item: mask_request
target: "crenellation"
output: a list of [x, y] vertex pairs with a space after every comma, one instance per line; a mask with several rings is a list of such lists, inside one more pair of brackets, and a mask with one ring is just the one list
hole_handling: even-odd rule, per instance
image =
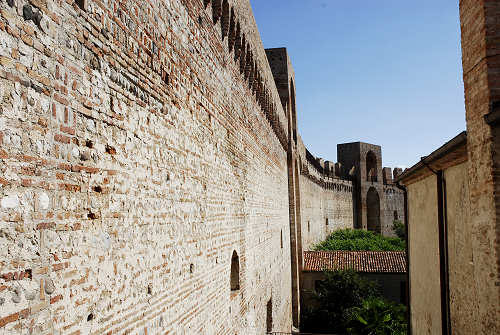
[[393, 179], [396, 180], [403, 172], [404, 171], [400, 168], [394, 168], [393, 173]]
[[325, 161], [325, 165], [324, 163], [325, 169], [325, 173], [332, 176], [335, 175], [334, 166], [336, 164], [330, 161]]
[[392, 168], [388, 167], [384, 167], [382, 172], [383, 174], [383, 181], [385, 185], [388, 185], [393, 183], [392, 172]]

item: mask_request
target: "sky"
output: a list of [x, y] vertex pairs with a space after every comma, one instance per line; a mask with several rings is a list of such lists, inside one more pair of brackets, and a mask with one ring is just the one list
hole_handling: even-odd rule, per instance
[[465, 111], [462, 73], [458, 0], [250, 0], [265, 49], [286, 46], [294, 68], [299, 132], [305, 145], [313, 155], [336, 162], [336, 144], [359, 141], [382, 145], [383, 166], [411, 166], [465, 129]]

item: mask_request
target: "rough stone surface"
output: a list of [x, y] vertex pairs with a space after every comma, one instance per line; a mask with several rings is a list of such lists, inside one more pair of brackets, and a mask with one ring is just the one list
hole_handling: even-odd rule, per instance
[[49, 278], [48, 278], [44, 280], [44, 289], [46, 294], [50, 295], [54, 292], [56, 288], [55, 287], [53, 280]]
[[[0, 311], [0, 331], [8, 334], [24, 330], [37, 334], [262, 334], [268, 329], [286, 332], [299, 325], [302, 252], [335, 229], [352, 226], [356, 211], [352, 178], [338, 173], [340, 166], [311, 156], [298, 134], [293, 67], [285, 49], [264, 50], [248, 0], [166, 1], [15, 0], [0, 3], [0, 244], [0, 294], [15, 293], [15, 299], [6, 299]], [[230, 291], [231, 259], [236, 251], [239, 263], [239, 290]]]
[[[291, 331], [291, 287], [286, 118], [248, 2], [241, 0], [219, 7], [222, 1], [210, 1], [205, 9], [201, 1], [49, 1], [16, 1], [14, 8], [0, 0], [0, 227], [1, 233], [0, 296], [7, 297], [0, 310], [0, 333], [71, 334], [129, 333], [134, 334], [262, 334], [266, 331], [267, 303], [271, 300], [272, 330]], [[231, 254], [238, 252], [240, 265], [240, 291], [230, 291]], [[25, 288], [13, 302], [8, 289], [19, 285]]]
[[[489, 114], [498, 115], [500, 98], [500, 3], [495, 0], [460, 0], [460, 9], [462, 58], [465, 95], [467, 130], [468, 176], [470, 199], [470, 214], [471, 240], [474, 263], [474, 276], [471, 280], [477, 288], [477, 300], [480, 306], [475, 320], [468, 319], [475, 323], [475, 332], [489, 334], [500, 333], [500, 319], [498, 315], [500, 299], [500, 201], [497, 195], [500, 190], [500, 130], [498, 121], [491, 125], [486, 123], [484, 117]], [[467, 281], [463, 285], [470, 285]], [[466, 304], [463, 308], [469, 308]]]
[[306, 150], [299, 136], [299, 150], [301, 161], [300, 189], [301, 199], [302, 238], [303, 250], [312, 250], [312, 247], [323, 240], [332, 232], [339, 229], [349, 228], [353, 228], [354, 219], [353, 196], [353, 186], [351, 181], [341, 179], [318, 169], [313, 160], [307, 158]]
[[[360, 142], [340, 144], [337, 147], [338, 159], [343, 169], [341, 173], [344, 178], [352, 177], [354, 191], [353, 195], [354, 199], [354, 224], [355, 228], [373, 230], [387, 236], [394, 236], [393, 223], [395, 219], [404, 222], [404, 196], [403, 191], [398, 188], [393, 184], [393, 180], [389, 178], [391, 169], [386, 167], [382, 169], [382, 150], [381, 146]], [[369, 217], [374, 217], [368, 207], [370, 206], [369, 195], [374, 193], [378, 198], [378, 224], [369, 225]]]

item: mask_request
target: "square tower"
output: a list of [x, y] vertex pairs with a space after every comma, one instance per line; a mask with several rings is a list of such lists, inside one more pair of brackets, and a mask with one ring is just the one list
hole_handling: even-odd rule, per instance
[[381, 146], [360, 142], [337, 144], [337, 152], [338, 160], [342, 167], [342, 175], [353, 181], [354, 221], [354, 227], [360, 229], [364, 229], [380, 233], [382, 233], [383, 229], [385, 202], [382, 163], [382, 157]]

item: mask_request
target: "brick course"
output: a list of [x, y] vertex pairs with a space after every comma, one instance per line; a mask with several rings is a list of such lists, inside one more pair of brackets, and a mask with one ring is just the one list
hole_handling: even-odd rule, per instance
[[[269, 319], [267, 304], [271, 300], [272, 330], [286, 332], [299, 324], [302, 251], [321, 240], [334, 229], [352, 227], [356, 211], [353, 201], [353, 182], [336, 172], [332, 162], [312, 159], [298, 133], [295, 97], [294, 72], [285, 49], [264, 50], [248, 0], [172, 0], [155, 2], [102, 0], [0, 0], [0, 244], [8, 246], [0, 251], [0, 331], [28, 330], [35, 333], [91, 334], [263, 334]], [[230, 291], [231, 256], [235, 250], [240, 258], [240, 290]]]
[[[495, 0], [460, 0], [460, 7], [463, 77], [464, 81], [467, 131], [468, 171], [470, 199], [470, 213], [471, 239], [474, 263], [474, 283], [477, 288], [478, 304], [478, 318], [474, 320], [459, 320], [473, 325], [478, 333], [500, 333], [500, 322], [498, 316], [498, 307], [500, 303], [500, 244], [499, 215], [500, 203], [496, 195], [500, 189], [500, 183], [498, 179], [500, 139], [498, 121], [488, 124], [485, 119], [486, 114], [498, 118], [498, 109], [500, 98], [500, 20], [500, 3]], [[473, 310], [468, 305], [467, 310]]]
[[[190, 1], [175, 0], [158, 2], [130, 1], [15, 0], [12, 5], [0, 0], [0, 156], [1, 180], [0, 239], [2, 244], [0, 273], [16, 274], [32, 266], [33, 278], [2, 279], [1, 331], [31, 330], [36, 333], [87, 334], [129, 333], [136, 334], [261, 334], [266, 328], [266, 303], [272, 298], [273, 330], [291, 330], [291, 302], [286, 119], [248, 1]], [[237, 294], [231, 294], [229, 285], [231, 253], [235, 250], [239, 253], [241, 288]], [[26, 291], [12, 291], [17, 280]]]

